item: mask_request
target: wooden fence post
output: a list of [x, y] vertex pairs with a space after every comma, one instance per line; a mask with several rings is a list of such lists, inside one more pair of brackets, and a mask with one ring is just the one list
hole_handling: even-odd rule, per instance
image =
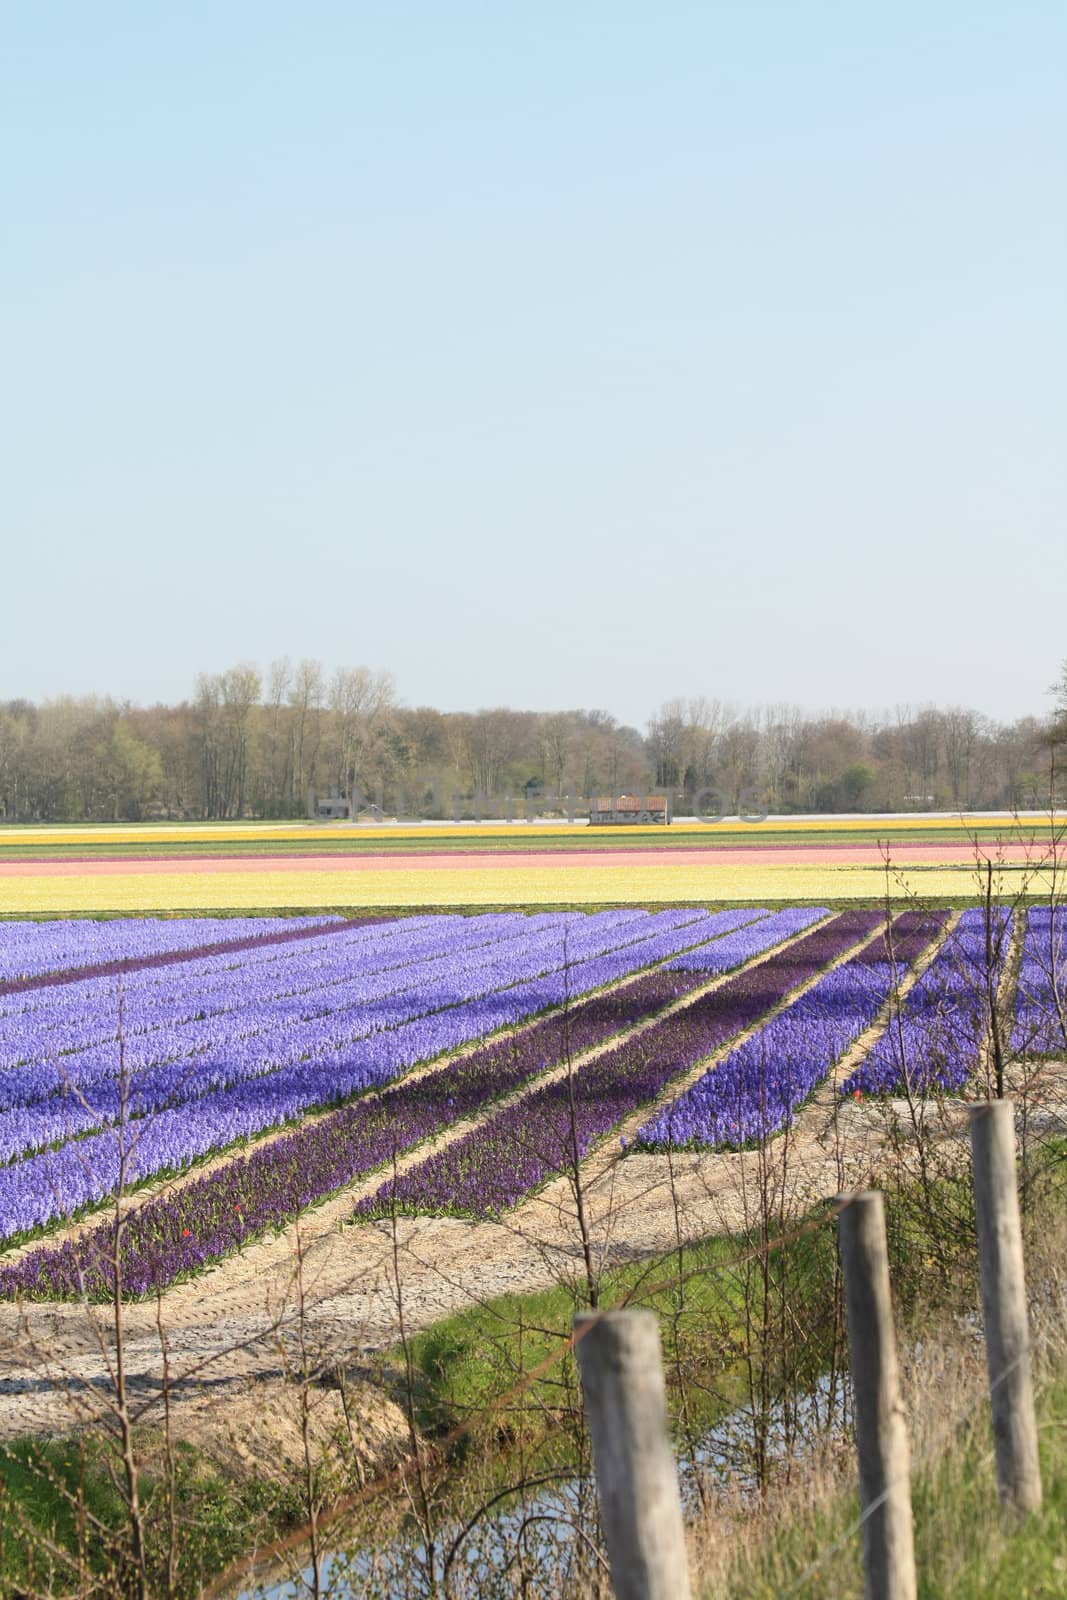
[[1042, 1494], [1030, 1357], [1030, 1343], [1021, 1228], [1016, 1179], [1014, 1106], [1003, 1098], [969, 1106], [969, 1114], [981, 1288], [998, 1490], [1005, 1506], [1025, 1513], [1041, 1506]]
[[839, 1243], [844, 1276], [863, 1522], [865, 1589], [867, 1600], [916, 1600], [916, 1579], [909, 1471], [909, 1448], [900, 1391], [891, 1303], [888, 1255], [882, 1194], [870, 1190], [845, 1197], [840, 1216]]
[[593, 1450], [598, 1494], [615, 1593], [619, 1600], [689, 1600], [690, 1591], [676, 1463], [667, 1428], [665, 1388], [657, 1317], [648, 1309], [578, 1314], [574, 1320], [574, 1338]]

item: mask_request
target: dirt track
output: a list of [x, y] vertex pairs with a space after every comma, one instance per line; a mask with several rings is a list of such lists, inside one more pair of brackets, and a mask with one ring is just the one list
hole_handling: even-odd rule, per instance
[[[395, 1340], [397, 1329], [396, 1268], [399, 1272], [405, 1320], [410, 1329], [504, 1292], [536, 1289], [579, 1270], [580, 1250], [572, 1195], [567, 1180], [559, 1180], [499, 1224], [442, 1219], [400, 1219], [394, 1239], [390, 1223], [339, 1226], [352, 1213], [353, 1193], [347, 1193], [310, 1214], [300, 1228], [306, 1333], [325, 1362], [361, 1366], [368, 1352]], [[163, 1300], [176, 1411], [207, 1383], [218, 1407], [240, 1393], [252, 1378], [281, 1378], [296, 1329], [298, 1261], [296, 1229], [252, 1246], [194, 1282], [177, 1286]], [[93, 1388], [109, 1389], [108, 1361], [115, 1343], [105, 1310], [49, 1304], [0, 1308], [0, 1439], [31, 1431], [63, 1430], [96, 1408]], [[633, 1156], [609, 1162], [591, 1177], [586, 1200], [598, 1253], [612, 1259], [670, 1248], [676, 1241], [669, 1163], [664, 1157]], [[674, 1179], [683, 1234], [692, 1239], [743, 1221], [741, 1200], [742, 1156], [675, 1156]], [[155, 1305], [136, 1305], [126, 1311], [124, 1356], [132, 1392], [149, 1403], [159, 1395], [162, 1367]], [[833, 1146], [811, 1137], [800, 1152], [794, 1174], [798, 1192], [813, 1196], [832, 1194], [846, 1178]], [[848, 1171], [858, 1176], [865, 1169], [863, 1114], [848, 1106], [840, 1114], [849, 1149]]]
[[[531, 1291], [582, 1274], [581, 1254], [572, 1187], [561, 1178], [500, 1223], [472, 1223], [443, 1218], [398, 1221], [343, 1227], [354, 1198], [348, 1193], [316, 1211], [296, 1230], [261, 1242], [193, 1283], [178, 1285], [163, 1301], [176, 1434], [203, 1442], [240, 1417], [253, 1432], [268, 1389], [283, 1383], [294, 1359], [302, 1274], [305, 1338], [317, 1364], [359, 1371], [371, 1353], [397, 1338], [398, 1284], [409, 1330], [509, 1291]], [[742, 1227], [751, 1216], [745, 1197], [756, 1193], [757, 1159], [754, 1153], [619, 1157], [614, 1151], [592, 1164], [585, 1196], [591, 1232], [601, 1262], [665, 1252], [679, 1242]], [[77, 1306], [26, 1306], [24, 1321], [13, 1306], [0, 1312], [0, 1439], [31, 1432], [63, 1431], [98, 1414], [113, 1386], [114, 1332], [105, 1313]], [[829, 1084], [806, 1110], [791, 1138], [786, 1182], [792, 1209], [868, 1181], [885, 1150], [885, 1112], [876, 1105], [837, 1104]], [[126, 1311], [124, 1355], [131, 1393], [147, 1420], [159, 1419], [163, 1368], [155, 1305], [137, 1305]], [[1059, 1131], [1067, 1129], [1067, 1065], [1055, 1077], [1053, 1119]], [[959, 1114], [944, 1132], [964, 1145], [965, 1127]]]

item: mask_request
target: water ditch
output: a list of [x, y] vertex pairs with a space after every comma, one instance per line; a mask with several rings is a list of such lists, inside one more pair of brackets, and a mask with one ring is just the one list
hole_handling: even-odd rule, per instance
[[[517, 1595], [545, 1600], [564, 1594], [583, 1556], [587, 1565], [597, 1560], [590, 1532], [596, 1525], [595, 1486], [591, 1475], [563, 1474], [559, 1482], [511, 1492], [475, 1518], [446, 1513], [439, 1518], [432, 1551], [426, 1547], [413, 1516], [404, 1517], [401, 1529], [378, 1542], [368, 1538], [325, 1555], [319, 1562], [318, 1583], [310, 1565], [284, 1579], [242, 1592], [241, 1600], [305, 1600], [309, 1594], [329, 1595], [334, 1600], [434, 1600], [443, 1595], [491, 1600]], [[815, 1442], [841, 1432], [849, 1422], [849, 1391], [840, 1374], [824, 1373], [810, 1390], [768, 1407], [736, 1406], [703, 1431], [693, 1451], [679, 1456], [679, 1478], [686, 1515], [695, 1517], [708, 1497], [726, 1491], [735, 1507], [759, 1500], [758, 1458], [771, 1470], [803, 1455]]]

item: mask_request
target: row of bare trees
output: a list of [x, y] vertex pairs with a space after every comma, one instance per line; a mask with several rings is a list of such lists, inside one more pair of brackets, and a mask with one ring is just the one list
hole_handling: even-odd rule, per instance
[[1056, 723], [1033, 716], [1000, 725], [972, 709], [900, 706], [880, 717], [859, 711], [812, 717], [793, 705], [769, 706], [741, 712], [717, 700], [703, 698], [668, 700], [650, 721], [648, 747], [655, 764], [657, 781], [693, 794], [706, 787], [718, 788], [732, 812], [747, 789], [771, 801], [774, 810], [844, 811], [1039, 806], [1048, 800], [1048, 747]]
[[790, 704], [742, 710], [710, 697], [669, 699], [651, 716], [645, 736], [601, 709], [542, 713], [498, 707], [460, 714], [399, 706], [390, 674], [360, 666], [326, 670], [320, 661], [280, 659], [263, 672], [247, 663], [198, 677], [191, 701], [148, 708], [94, 698], [0, 702], [0, 820], [136, 820], [151, 817], [231, 818], [303, 816], [309, 787], [319, 792], [400, 795], [422, 815], [450, 806], [452, 794], [535, 796], [548, 807], [565, 795], [620, 794], [671, 786], [681, 813], [704, 795], [700, 810], [873, 811], [1044, 806], [1049, 801], [1050, 749], [1067, 741], [1067, 668], [1058, 691], [1057, 712], [1001, 725], [964, 707], [900, 706], [890, 713], [839, 712], [813, 716]]

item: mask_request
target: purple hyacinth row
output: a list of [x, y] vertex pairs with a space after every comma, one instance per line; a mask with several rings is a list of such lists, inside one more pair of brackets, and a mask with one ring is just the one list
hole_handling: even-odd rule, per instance
[[[377, 1020], [370, 1002], [405, 994], [412, 1015], [439, 1003], [433, 984], [446, 966], [441, 944], [447, 945], [447, 976], [466, 953], [473, 961], [491, 939], [492, 930], [469, 931], [449, 924], [435, 932], [415, 925], [407, 935], [408, 958], [396, 937], [367, 930], [325, 942], [325, 949], [310, 941], [282, 956], [258, 952], [239, 965], [219, 966], [217, 960], [189, 970], [173, 988], [142, 986], [122, 992], [122, 1050], [116, 1025], [117, 997], [107, 986], [86, 985], [80, 997], [80, 1015], [72, 1014], [62, 1035], [48, 1028], [46, 1011], [17, 1019], [0, 1045], [9, 1055], [0, 1083], [0, 1110], [43, 1102], [47, 1113], [106, 1107], [106, 1097], [116, 1095], [120, 1069], [127, 1083], [129, 1106], [136, 1111], [139, 1097], [151, 1092], [152, 1074], [171, 1072], [178, 1082], [195, 1069], [250, 1076], [313, 1052], [313, 1040], [330, 1031], [323, 1019], [333, 1017], [335, 1045], [362, 1028], [344, 1029], [355, 1002], [368, 1004], [367, 1025]], [[509, 921], [506, 928], [495, 922], [497, 938], [520, 938], [522, 930]], [[10, 1057], [29, 1064], [10, 1068]]]
[[[382, 986], [382, 993], [409, 984], [411, 963], [441, 950], [445, 928], [429, 926], [434, 918], [414, 918], [410, 923], [372, 926], [353, 923], [320, 935], [236, 954], [213, 954], [184, 962], [177, 968], [141, 970], [132, 975], [83, 981], [45, 995], [33, 994], [0, 1015], [0, 1107], [38, 1098], [119, 1070], [118, 1042], [121, 1032], [126, 1070], [173, 1059], [201, 1048], [183, 1028], [218, 1021], [223, 1037], [240, 1037], [240, 1011], [270, 998], [306, 1007], [306, 999], [343, 991], [356, 975], [397, 973]], [[457, 944], [470, 948], [479, 941], [463, 934], [462, 919], [457, 918]]]
[[313, 995], [318, 1010], [349, 1001], [354, 978], [366, 986], [359, 998], [373, 1001], [411, 984], [410, 967], [435, 958], [444, 961], [452, 952], [490, 945], [500, 939], [548, 931], [563, 925], [561, 916], [544, 916], [525, 925], [521, 913], [506, 913], [473, 927], [471, 918], [424, 916], [382, 926], [351, 926], [283, 946], [260, 947], [236, 959], [232, 954], [215, 954], [183, 964], [178, 971], [143, 970], [121, 979], [95, 979], [46, 995], [38, 993], [0, 1013], [0, 1067], [12, 1067], [46, 1057], [71, 1056], [100, 1045], [110, 1046], [117, 1071], [118, 999], [121, 992], [121, 1025], [127, 1068], [169, 1059], [167, 1030], [226, 1016], [268, 998], [297, 1016], [307, 1010], [306, 996]]
[[[579, 1056], [706, 981], [699, 974], [680, 974], [661, 968], [544, 1018], [515, 1035], [492, 1042], [421, 1077], [363, 1099], [229, 1162], [225, 1166], [130, 1212], [122, 1230], [121, 1276], [129, 1294], [145, 1294], [164, 1288], [180, 1276], [216, 1260], [268, 1229], [286, 1223], [302, 1210], [517, 1089], [570, 1055]], [[0, 1296], [54, 1297], [78, 1292], [104, 1298], [114, 1291], [114, 1225], [109, 1219], [73, 1243], [31, 1251], [18, 1263], [0, 1271]]]
[[370, 1032], [358, 1006], [345, 1019], [341, 1035], [316, 1023], [311, 1033], [296, 1031], [297, 1045], [315, 1047], [296, 1056], [291, 1036], [272, 1048], [266, 1036], [259, 1041], [249, 1079], [127, 1123], [121, 1137], [114, 1128], [71, 1141], [0, 1170], [0, 1236], [19, 1234], [107, 1198], [121, 1184], [183, 1167], [214, 1150], [385, 1083], [408, 1068], [522, 1020], [549, 1006], [679, 952], [697, 939], [715, 936], [715, 919], [703, 912], [630, 913], [624, 929], [617, 913], [569, 914], [554, 931], [553, 970], [542, 971], [549, 958], [536, 931], [497, 961], [479, 948], [454, 958], [443, 986], [439, 975], [411, 1001], [418, 1013], [412, 1020]]
[[[894, 1018], [861, 1065], [847, 1079], [840, 1092], [884, 1095], [899, 1092], [909, 1085], [913, 1091], [959, 1090], [977, 1068], [981, 1046], [988, 1032], [987, 931], [983, 908], [966, 909], [927, 969], [904, 998], [900, 1018]], [[1007, 953], [1011, 927], [1010, 911], [994, 907], [992, 915], [992, 961], [995, 983], [999, 983]]]
[[[306, 943], [282, 956], [260, 953], [239, 965], [210, 963], [184, 973], [180, 982], [123, 988], [120, 1058], [117, 995], [106, 986], [89, 985], [80, 997], [67, 997], [72, 1010], [61, 1033], [48, 1026], [47, 1011], [12, 1019], [6, 1036], [0, 1028], [0, 1065], [12, 1068], [0, 1080], [0, 1107], [26, 1103], [74, 1088], [80, 1092], [123, 1069], [128, 1076], [169, 1063], [208, 1062], [212, 1052], [229, 1065], [243, 1057], [253, 1066], [261, 1054], [264, 1031], [273, 1037], [302, 1027], [301, 1053], [311, 1053], [308, 1032], [317, 1023], [336, 1034], [347, 1017], [356, 1019], [346, 1036], [353, 1038], [463, 998], [457, 987], [463, 974], [479, 993], [489, 986], [487, 953], [516, 980], [558, 964], [565, 917], [508, 914], [500, 917], [413, 919], [411, 929], [354, 931], [351, 935]], [[597, 928], [593, 949], [631, 942], [645, 932], [640, 911], [620, 921], [607, 914]], [[520, 969], [514, 970], [514, 951], [521, 950]]]
[[730, 1038], [754, 1022], [789, 993], [874, 930], [881, 914], [853, 909], [841, 915], [641, 1033], [592, 1059], [566, 1078], [555, 1081], [498, 1114], [383, 1187], [357, 1210], [365, 1214], [388, 1214], [394, 1207], [406, 1212], [457, 1213], [483, 1217], [500, 1214], [545, 1181], [585, 1157], [595, 1141]]
[[[307, 1080], [305, 1064], [321, 1041], [323, 1009], [318, 989], [313, 1016], [302, 1015], [278, 1033], [278, 1005], [242, 1011], [243, 1035], [230, 1031], [216, 1049], [194, 1056], [190, 1043], [203, 1040], [209, 1025], [201, 1020], [183, 1031], [187, 1049], [178, 1059], [141, 1068], [136, 1049], [126, 1046], [126, 1063], [140, 1066], [129, 1079], [85, 1075], [86, 1053], [59, 1066], [78, 1090], [8, 1110], [0, 1119], [0, 1160], [7, 1160], [97, 1129], [123, 1115], [136, 1118], [199, 1100], [270, 1073], [269, 1090], [276, 1097], [289, 1095], [293, 1079], [284, 1069], [294, 1069], [301, 1085]], [[573, 954], [569, 974], [574, 994], [590, 988], [583, 955], [589, 949], [588, 932], [556, 919], [526, 919], [531, 929], [511, 932], [513, 918], [485, 918], [497, 931], [492, 941], [484, 928], [469, 949], [478, 957], [475, 1001], [501, 976], [514, 979], [545, 964], [544, 939], [561, 968], [566, 936]], [[702, 914], [665, 913], [661, 925], [643, 940], [634, 936], [647, 925], [647, 913], [630, 913], [625, 924], [615, 922], [610, 914], [600, 918], [592, 956], [595, 985], [632, 971], [678, 948], [676, 933], [686, 930], [681, 942], [710, 935], [722, 923], [727, 930], [745, 913], [727, 912], [713, 920]], [[438, 1011], [442, 973], [451, 985], [461, 958], [452, 953], [420, 961], [417, 984], [407, 983], [398, 1001], [394, 993], [402, 978], [393, 967], [378, 977], [394, 997], [388, 1014], [395, 1027], [426, 1011]], [[376, 1014], [367, 1000], [372, 991], [364, 968], [359, 987], [362, 991], [361, 1020], [348, 1029], [351, 1041], [383, 1026], [380, 1006]], [[522, 1014], [528, 1014], [528, 996], [519, 997], [514, 985], [502, 991], [509, 1004], [521, 998]], [[451, 945], [472, 934], [469, 918], [462, 929], [450, 929]], [[356, 987], [350, 980], [344, 992], [345, 1004], [334, 1018], [351, 1014], [349, 999]], [[412, 942], [413, 959], [427, 953], [424, 939]], [[610, 961], [611, 947], [625, 937], [625, 942]], [[232, 1115], [237, 1103], [232, 1100], [225, 1109]], [[493, 960], [484, 953], [491, 942]]]
[[160, 952], [147, 956], [94, 964], [65, 972], [48, 974], [0, 984], [0, 1018], [29, 1009], [35, 1004], [46, 1007], [52, 1001], [62, 1002], [63, 991], [69, 986], [78, 986], [91, 979], [129, 980], [132, 976], [151, 971], [160, 977], [164, 968], [185, 966], [221, 955], [233, 966], [237, 955], [252, 951], [258, 952], [272, 946], [284, 946], [310, 939], [320, 939], [324, 934], [345, 935], [358, 928], [389, 923], [393, 918], [378, 916], [361, 916], [321, 922], [309, 921], [309, 925], [280, 932], [259, 932], [240, 939], [194, 946], [181, 950]]
[[[825, 907], [788, 907], [774, 914], [769, 922], [753, 926], [747, 948], [744, 941], [735, 942], [728, 952], [718, 945], [700, 947], [679, 958], [673, 965], [675, 970], [699, 972], [712, 976], [725, 972], [769, 947], [763, 936], [773, 928], [779, 940], [798, 934], [828, 915]], [[745, 953], [738, 958], [738, 952], [743, 949]]]
[[163, 954], [207, 946], [240, 943], [248, 939], [300, 930], [306, 926], [324, 925], [344, 920], [335, 916], [284, 918], [128, 918], [105, 921], [70, 921], [7, 923], [0, 926], [0, 982], [10, 984], [97, 965], [145, 960]]
[[1061, 907], [1032, 907], [1027, 913], [1017, 991], [1015, 1020], [1012, 1037], [1012, 1049], [1018, 1053], [1067, 1055], [1067, 912]]
[[[905, 912], [893, 922], [891, 933], [874, 940], [855, 957], [830, 971], [786, 1009], [731, 1052], [723, 1062], [709, 1070], [672, 1105], [642, 1127], [635, 1138], [638, 1145], [653, 1150], [679, 1146], [735, 1148], [767, 1138], [792, 1125], [797, 1110], [877, 1016], [901, 974], [944, 925], [944, 915]], [[886, 959], [891, 948], [894, 961]]]

